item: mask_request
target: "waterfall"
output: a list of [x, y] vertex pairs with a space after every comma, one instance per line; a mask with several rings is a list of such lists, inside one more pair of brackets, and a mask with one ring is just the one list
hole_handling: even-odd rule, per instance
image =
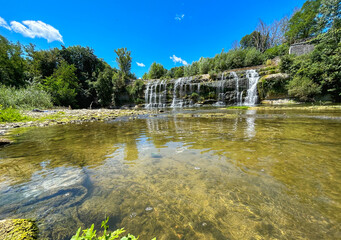
[[186, 103], [184, 103], [184, 99], [183, 99], [186, 94], [186, 87], [188, 84], [191, 92], [192, 94], [192, 82], [191, 84], [192, 77], [187, 78], [187, 77], [183, 78], [180, 78], [175, 81], [173, 92], [173, 100], [171, 106], [173, 108], [179, 108], [183, 107]]
[[152, 82], [148, 82], [147, 85], [145, 93], [145, 101], [146, 103], [145, 108], [162, 108], [166, 107], [167, 87], [167, 83], [164, 79], [163, 81], [157, 80], [159, 81]]
[[224, 73], [222, 73], [221, 80], [217, 82], [216, 87], [215, 85], [216, 89], [217, 97], [217, 102], [214, 104], [212, 105], [217, 106], [224, 106], [225, 104], [225, 91], [224, 93], [225, 86]]
[[246, 75], [246, 76], [248, 80], [248, 85], [247, 95], [245, 99], [244, 105], [254, 105], [256, 104], [258, 99], [257, 90], [257, 85], [259, 78], [259, 74], [254, 70], [247, 70]]
[[[212, 91], [216, 91], [216, 100], [214, 100], [214, 106], [225, 106], [226, 104], [247, 105], [255, 105], [258, 99], [257, 92], [257, 84], [260, 77], [256, 70], [247, 70], [244, 78], [239, 78], [236, 72], [230, 72], [228, 77], [226, 74], [222, 73], [220, 78], [216, 80], [209, 79], [205, 79], [196, 76], [192, 77], [186, 77], [170, 80], [154, 80], [146, 83], [145, 98], [145, 108], [164, 108], [168, 106], [172, 108], [180, 108], [194, 105], [194, 99], [198, 97], [198, 96], [190, 96], [195, 93], [199, 95], [199, 98], [207, 97]], [[172, 95], [167, 95], [167, 82], [168, 84], [168, 90], [172, 85]], [[204, 104], [212, 103], [210, 98], [209, 101], [205, 101]], [[247, 96], [243, 99], [243, 93]]]
[[239, 78], [236, 72], [232, 72], [231, 71], [230, 76], [232, 75], [235, 82], [236, 90], [235, 89], [236, 93], [236, 103], [237, 105], [241, 105], [242, 103], [242, 97], [243, 91], [239, 92]]

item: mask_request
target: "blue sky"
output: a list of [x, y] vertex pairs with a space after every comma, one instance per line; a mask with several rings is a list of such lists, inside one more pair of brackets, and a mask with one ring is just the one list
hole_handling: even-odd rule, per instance
[[[273, 21], [291, 13], [295, 7], [301, 7], [306, 0], [285, 0], [281, 1], [267, 0], [260, 1], [248, 0], [231, 1], [225, 0], [209, 0], [186, 1], [182, 0], [162, 1], [143, 1], [87, 0], [34, 1], [20, 0], [14, 1], [0, 0], [0, 34], [12, 41], [19, 41], [24, 44], [32, 43], [36, 45], [38, 49], [46, 49], [60, 46], [62, 40], [65, 46], [79, 45], [92, 47], [98, 57], [102, 58], [112, 66], [116, 68], [114, 48], [126, 47], [131, 50], [133, 59], [132, 70], [139, 78], [148, 70], [150, 65], [155, 61], [162, 64], [167, 69], [185, 64], [178, 59], [176, 63], [170, 58], [174, 55], [178, 58], [189, 63], [196, 61], [201, 57], [212, 57], [223, 49], [229, 50], [233, 42], [252, 32], [260, 19], [269, 24]], [[136, 62], [143, 63], [146, 67], [139, 67]]]

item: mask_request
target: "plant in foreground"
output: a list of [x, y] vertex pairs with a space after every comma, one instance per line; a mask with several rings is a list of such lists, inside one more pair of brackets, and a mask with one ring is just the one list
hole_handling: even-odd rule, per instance
[[[73, 240], [111, 240], [115, 239], [126, 240], [136, 240], [140, 237], [136, 237], [130, 234], [126, 236], [120, 238], [120, 235], [125, 232], [124, 228], [118, 229], [113, 232], [109, 233], [108, 233], [107, 229], [110, 227], [107, 224], [107, 223], [109, 219], [108, 217], [105, 221], [102, 221], [101, 228], [105, 229], [104, 230], [102, 236], [97, 237], [96, 230], [94, 230], [94, 223], [90, 228], [83, 230], [82, 236], [81, 233], [81, 228], [79, 228], [76, 234], [70, 239]], [[156, 238], [155, 238], [151, 240], [156, 240]]]
[[0, 122], [17, 122], [22, 121], [29, 120], [29, 117], [22, 115], [19, 110], [15, 109], [12, 108], [12, 107], [4, 109], [3, 110], [2, 105], [0, 105]]

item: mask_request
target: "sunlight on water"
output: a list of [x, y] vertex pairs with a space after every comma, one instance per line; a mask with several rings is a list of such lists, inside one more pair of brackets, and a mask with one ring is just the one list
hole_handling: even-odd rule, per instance
[[38, 219], [41, 235], [53, 239], [69, 239], [79, 226], [88, 227], [94, 222], [98, 227], [106, 216], [110, 217], [109, 224], [112, 230], [123, 226], [133, 235], [140, 235], [140, 239], [220, 239], [341, 239], [341, 174], [341, 112], [324, 112], [286, 111], [226, 110], [212, 112], [188, 111], [184, 113], [135, 120], [26, 129], [13, 133], [16, 143], [0, 150], [0, 218], [24, 217]]

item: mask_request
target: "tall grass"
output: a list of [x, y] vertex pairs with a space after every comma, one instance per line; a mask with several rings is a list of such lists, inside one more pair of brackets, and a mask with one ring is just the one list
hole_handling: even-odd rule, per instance
[[0, 104], [4, 108], [26, 109], [43, 108], [50, 108], [53, 106], [51, 96], [46, 92], [35, 85], [29, 85], [25, 88], [17, 88], [0, 85]]

